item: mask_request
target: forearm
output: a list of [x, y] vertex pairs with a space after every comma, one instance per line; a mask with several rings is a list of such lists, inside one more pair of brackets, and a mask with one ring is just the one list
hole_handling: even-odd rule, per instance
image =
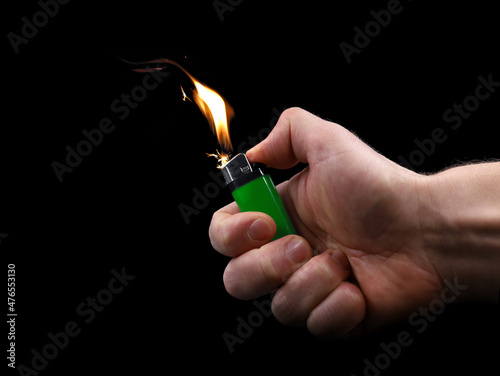
[[464, 293], [465, 298], [498, 303], [500, 286], [500, 162], [469, 165], [453, 168], [440, 173], [422, 178], [423, 193], [421, 197], [420, 221], [425, 245], [436, 262], [443, 279], [452, 279], [456, 277], [460, 283], [469, 286]]

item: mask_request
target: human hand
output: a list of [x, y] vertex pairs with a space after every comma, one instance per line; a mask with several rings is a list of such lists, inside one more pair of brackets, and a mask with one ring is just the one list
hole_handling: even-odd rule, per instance
[[292, 325], [306, 325], [312, 334], [324, 337], [338, 337], [348, 333], [354, 334], [379, 327], [404, 317], [440, 295], [443, 287], [442, 269], [446, 267], [440, 253], [426, 243], [427, 222], [422, 220], [422, 211], [428, 190], [424, 189], [426, 178], [397, 165], [376, 152], [340, 125], [325, 121], [303, 110], [295, 108], [284, 111], [276, 126], [266, 140], [247, 152], [250, 162], [260, 162], [275, 168], [289, 168], [299, 162], [307, 163], [308, 167], [277, 188], [299, 235], [290, 235], [270, 242], [276, 229], [274, 222], [267, 214], [255, 212], [240, 213], [234, 202], [214, 214], [209, 232], [214, 249], [232, 258], [224, 272], [224, 283], [229, 294], [241, 299], [252, 299], [278, 288], [272, 302], [272, 312], [281, 323]]

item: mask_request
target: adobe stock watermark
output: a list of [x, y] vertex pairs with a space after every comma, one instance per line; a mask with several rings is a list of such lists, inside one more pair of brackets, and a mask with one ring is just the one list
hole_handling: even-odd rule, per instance
[[6, 233], [0, 233], [0, 243], [2, 243], [2, 239], [6, 239], [8, 236], [8, 234]]
[[[274, 289], [268, 296], [260, 297], [252, 301], [252, 305], [256, 308], [248, 314], [245, 319], [240, 316], [236, 316], [236, 327], [233, 333], [227, 331], [222, 334], [222, 337], [230, 354], [234, 353], [236, 345], [242, 345], [254, 332], [257, 328], [263, 325], [266, 319], [272, 316], [272, 300], [278, 289]], [[282, 275], [282, 285], [286, 282], [290, 275]]]
[[[370, 11], [371, 19], [364, 25], [363, 29], [357, 26], [354, 27], [354, 35], [352, 44], [342, 41], [339, 46], [348, 64], [352, 62], [352, 55], [361, 53], [363, 49], [367, 47], [371, 42], [375, 38], [380, 34], [382, 30], [390, 24], [394, 16], [399, 14], [403, 11], [404, 7], [399, 0], [389, 0], [387, 4], [386, 9], [382, 9], [378, 11], [372, 10]], [[410, 2], [413, 0], [407, 0]]]
[[60, 353], [67, 348], [70, 343], [72, 338], [76, 338], [82, 331], [84, 324], [89, 324], [93, 322], [98, 313], [102, 312], [113, 300], [116, 295], [121, 293], [130, 282], [137, 277], [127, 274], [124, 266], [119, 273], [116, 269], [111, 270], [112, 277], [109, 281], [106, 287], [98, 291], [94, 297], [89, 296], [77, 306], [75, 310], [78, 317], [76, 321], [71, 320], [64, 325], [60, 331], [54, 333], [50, 331], [47, 335], [47, 341], [43, 346], [35, 347], [31, 349], [32, 358], [29, 364], [19, 364], [16, 368], [20, 376], [36, 376], [41, 372], [47, 368], [50, 362], [57, 358]]
[[255, 299], [252, 303], [255, 309], [250, 312], [245, 319], [240, 316], [236, 317], [236, 328], [234, 333], [226, 332], [223, 333], [222, 337], [230, 353], [233, 354], [235, 350], [235, 346], [243, 344], [254, 332], [255, 329], [263, 325], [265, 319], [270, 317], [272, 314], [271, 306], [274, 293], [272, 293], [269, 297], [261, 300]]
[[[415, 334], [421, 334], [428, 328], [429, 324], [435, 321], [439, 315], [443, 313], [447, 305], [455, 301], [468, 286], [459, 284], [458, 280], [455, 276], [453, 282], [446, 280], [444, 282], [445, 286], [442, 290], [439, 297], [432, 300], [427, 307], [421, 307], [410, 315], [408, 319], [409, 324], [415, 331], [414, 333], [404, 330], [398, 333], [394, 341], [387, 343], [382, 342], [379, 344], [380, 350], [378, 354], [371, 358], [365, 358], [363, 362], [365, 366], [363, 372], [363, 376], [379, 376], [383, 370], [386, 370], [402, 353], [405, 347], [409, 347], [414, 341]], [[354, 373], [350, 376], [357, 376]]]
[[[481, 103], [489, 98], [495, 93], [497, 88], [500, 87], [500, 81], [494, 81], [491, 72], [486, 78], [481, 75], [477, 77], [478, 84], [475, 89], [473, 94], [466, 97], [459, 103], [455, 103], [443, 113], [442, 119], [453, 132], [460, 128], [464, 121], [468, 119], [479, 107]], [[432, 130], [429, 138], [420, 139], [414, 139], [414, 143], [417, 148], [411, 151], [406, 157], [399, 155], [398, 158], [400, 164], [409, 169], [413, 170], [424, 163], [426, 159], [436, 152], [437, 145], [447, 141], [449, 130], [443, 127], [437, 127]]]
[[30, 18], [24, 16], [21, 18], [22, 24], [19, 34], [12, 32], [7, 33], [7, 37], [16, 55], [20, 50], [20, 46], [25, 45], [37, 35], [40, 29], [46, 26], [50, 19], [54, 18], [60, 11], [60, 5], [67, 5], [71, 0], [39, 0], [37, 3], [40, 9], [34, 13]]
[[225, 19], [224, 13], [231, 12], [244, 1], [242, 0], [213, 0], [212, 4], [221, 22], [223, 22]]
[[[93, 149], [101, 144], [105, 136], [110, 134], [116, 129], [116, 121], [108, 117], [104, 117], [99, 122], [98, 126], [89, 130], [85, 129], [82, 130], [82, 140], [78, 142], [75, 146], [65, 145], [66, 155], [63, 162], [53, 161], [51, 166], [59, 182], [63, 182], [64, 178], [64, 174], [70, 173], [82, 163], [83, 158], [88, 156], [92, 153]], [[126, 120], [132, 110], [137, 108], [139, 104], [147, 98], [149, 92], [157, 88], [170, 73], [159, 70], [151, 70], [148, 74], [144, 76], [140, 85], [136, 85], [128, 92], [122, 94], [110, 104], [110, 111], [115, 114], [120, 121]]]
[[[202, 210], [208, 207], [211, 201], [219, 195], [221, 190], [226, 186], [221, 171], [216, 172], [210, 171], [208, 174], [211, 180], [204, 185], [203, 188], [194, 187], [192, 190], [193, 194], [189, 204], [183, 202], [178, 205], [179, 211], [186, 225], [190, 224], [192, 216], [200, 214]], [[237, 153], [241, 153], [256, 145], [267, 137], [276, 124], [282, 111], [286, 109], [284, 106], [281, 112], [276, 108], [272, 108], [272, 112], [275, 116], [270, 119], [269, 126], [261, 129], [256, 136], [249, 136], [246, 141], [241, 142], [235, 149]]]

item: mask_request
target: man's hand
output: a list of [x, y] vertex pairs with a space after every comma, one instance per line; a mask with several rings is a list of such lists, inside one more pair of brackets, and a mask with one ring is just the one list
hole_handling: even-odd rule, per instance
[[427, 235], [437, 231], [438, 216], [434, 214], [435, 192], [429, 188], [428, 177], [411, 172], [380, 155], [340, 125], [325, 121], [303, 110], [295, 108], [286, 110], [267, 139], [246, 153], [250, 162], [260, 162], [275, 168], [289, 168], [299, 162], [309, 164], [302, 172], [277, 187], [299, 236], [290, 235], [271, 242], [276, 230], [275, 222], [266, 214], [255, 212], [240, 213], [234, 202], [214, 214], [209, 230], [213, 248], [232, 258], [224, 272], [224, 282], [229, 294], [241, 299], [252, 299], [278, 288], [272, 303], [273, 314], [281, 322], [291, 325], [306, 325], [312, 334], [329, 338], [376, 328], [398, 319], [406, 318], [420, 306], [427, 306], [430, 301], [440, 295], [444, 279], [453, 276], [437, 239]]

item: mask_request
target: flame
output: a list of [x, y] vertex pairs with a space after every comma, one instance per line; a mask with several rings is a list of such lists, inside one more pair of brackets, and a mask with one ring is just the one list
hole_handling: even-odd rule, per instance
[[[234, 111], [227, 101], [226, 101], [214, 90], [195, 79], [192, 75], [176, 62], [165, 58], [162, 58], [134, 64], [141, 64], [164, 63], [174, 65], [183, 71], [191, 80], [196, 88], [193, 91], [193, 99], [208, 121], [214, 134], [216, 135], [220, 146], [225, 150], [233, 150], [229, 134], [229, 126], [230, 122], [234, 116]], [[161, 70], [165, 68], [158, 67], [148, 68], [144, 69], [133, 69], [136, 71], [143, 72]], [[183, 88], [181, 87], [184, 102], [186, 99], [190, 100], [185, 93]], [[220, 153], [217, 151], [218, 158], [229, 154]]]
[[206, 153], [207, 156], [210, 157], [214, 157], [216, 158], [218, 163], [217, 166], [218, 169], [222, 169], [229, 161], [231, 157], [231, 153], [219, 152], [217, 149], [215, 154]]
[[193, 93], [193, 99], [209, 122], [213, 132], [216, 134], [219, 144], [226, 150], [232, 150], [232, 146], [229, 134], [228, 124], [234, 115], [234, 111], [217, 92], [195, 80], [192, 78], [194, 84], [196, 89]]

